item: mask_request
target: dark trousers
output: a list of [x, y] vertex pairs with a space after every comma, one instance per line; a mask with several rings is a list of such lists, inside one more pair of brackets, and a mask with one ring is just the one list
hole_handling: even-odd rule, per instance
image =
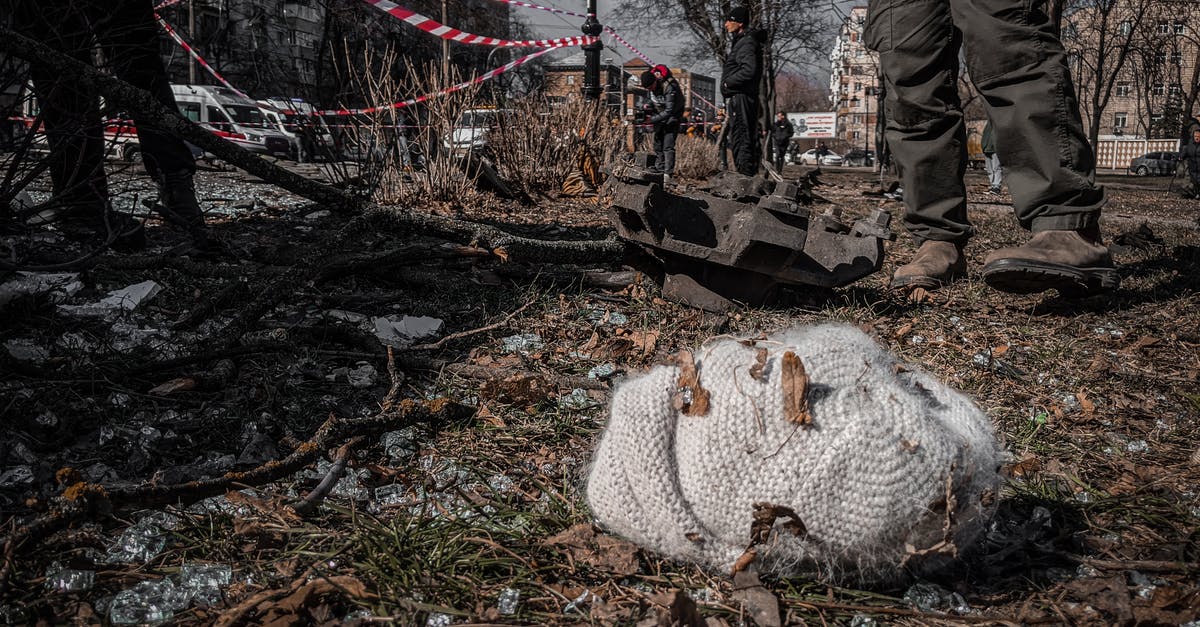
[[774, 142], [774, 152], [773, 156], [774, 166], [777, 173], [782, 173], [785, 163], [785, 156], [790, 142]]
[[[100, 45], [109, 70], [118, 78], [152, 93], [159, 102], [174, 111], [177, 107], [164, 66], [159, 55], [158, 30], [150, 0], [117, 0], [113, 2], [81, 2], [77, 0], [0, 0], [0, 8], [10, 8], [15, 18], [14, 24], [19, 31], [85, 64], [91, 64], [93, 43]], [[56, 196], [66, 204], [89, 210], [102, 210], [108, 197], [104, 168], [104, 139], [98, 95], [84, 88], [72, 77], [61, 75], [46, 67], [31, 63], [31, 77], [40, 108], [50, 152], [50, 173]], [[166, 173], [195, 172], [193, 153], [183, 141], [135, 117], [140, 152], [148, 173], [157, 180]]]
[[757, 126], [758, 103], [756, 97], [740, 94], [734, 94], [726, 100], [727, 121], [729, 128], [727, 138], [728, 145], [733, 154], [733, 159], [736, 170], [743, 175], [752, 176], [757, 173], [760, 154]]
[[653, 146], [656, 157], [656, 168], [669, 175], [674, 175], [676, 152], [675, 146], [680, 128], [679, 122], [669, 124], [657, 124], [654, 128]]
[[901, 177], [906, 205], [905, 226], [918, 239], [964, 242], [974, 232], [967, 218], [964, 176], [967, 160], [964, 122], [956, 86], [960, 44], [964, 44], [971, 78], [983, 97], [1001, 143], [999, 153], [1019, 223], [1030, 230], [1075, 230], [1095, 224], [1105, 200], [1103, 190], [1094, 185], [1095, 158], [1086, 138], [1064, 52], [1040, 0], [870, 0], [865, 36], [867, 45], [879, 52], [885, 91], [886, 139]]

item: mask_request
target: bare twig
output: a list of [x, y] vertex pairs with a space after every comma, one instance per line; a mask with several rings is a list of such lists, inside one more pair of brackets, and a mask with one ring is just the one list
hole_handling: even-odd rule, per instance
[[363, 437], [356, 437], [340, 447], [328, 472], [314, 489], [299, 502], [291, 506], [296, 514], [303, 517], [312, 513], [326, 497], [343, 475], [354, 448], [363, 441]]
[[448, 335], [442, 338], [436, 342], [412, 346], [405, 350], [413, 351], [434, 350], [440, 349], [448, 343], [456, 340], [504, 327], [515, 317], [532, 305], [536, 301], [530, 301], [508, 315], [502, 320], [492, 324], [477, 328]]

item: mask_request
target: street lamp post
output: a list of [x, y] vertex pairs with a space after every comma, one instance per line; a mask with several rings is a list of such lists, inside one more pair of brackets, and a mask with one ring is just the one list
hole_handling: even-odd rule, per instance
[[864, 96], [863, 98], [865, 110], [864, 117], [864, 165], [868, 165], [867, 160], [868, 160], [870, 141], [869, 143], [870, 126], [870, 100], [867, 93], [870, 89], [868, 86], [864, 91]]
[[581, 28], [583, 35], [596, 38], [590, 43], [582, 46], [585, 54], [585, 63], [583, 83], [581, 91], [585, 100], [594, 101], [598, 100], [601, 92], [600, 79], [600, 53], [603, 47], [599, 37], [603, 29], [596, 16], [596, 0], [588, 0], [587, 11], [587, 17]]

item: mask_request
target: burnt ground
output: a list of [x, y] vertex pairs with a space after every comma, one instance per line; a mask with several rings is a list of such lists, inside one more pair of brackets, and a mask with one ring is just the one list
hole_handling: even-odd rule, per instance
[[[346, 232], [351, 220], [234, 174], [207, 171], [198, 185], [207, 205], [229, 210], [213, 221], [233, 253], [222, 260], [180, 256], [172, 233], [153, 227], [150, 254], [101, 257], [79, 274], [78, 292], [16, 298], [3, 311], [0, 389], [0, 504], [7, 549], [0, 617], [14, 623], [172, 622], [179, 624], [332, 624], [394, 620], [402, 624], [673, 624], [703, 624], [770, 622], [769, 602], [736, 590], [728, 577], [659, 558], [594, 530], [581, 497], [584, 472], [613, 382], [717, 334], [751, 336], [796, 324], [833, 319], [858, 323], [900, 356], [975, 397], [993, 420], [1012, 457], [999, 511], [975, 551], [954, 568], [929, 580], [863, 590], [800, 579], [764, 580], [788, 624], [1180, 624], [1200, 619], [1200, 295], [1200, 204], [1166, 193], [1167, 179], [1104, 177], [1112, 199], [1101, 225], [1121, 264], [1122, 284], [1115, 294], [1082, 300], [1000, 294], [986, 289], [976, 272], [989, 249], [1023, 239], [1004, 197], [987, 196], [981, 175], [970, 173], [971, 214], [980, 231], [968, 247], [972, 275], [916, 303], [887, 290], [886, 277], [913, 252], [903, 233], [889, 248], [883, 272], [830, 294], [792, 293], [782, 305], [714, 316], [662, 300], [651, 281], [624, 282], [619, 263], [585, 268], [503, 262], [485, 251], [397, 233], [379, 224]], [[604, 210], [591, 200], [547, 200], [532, 208], [495, 201], [434, 210], [544, 238], [606, 237]], [[878, 188], [866, 171], [829, 171], [816, 191], [852, 215], [882, 205], [899, 217], [900, 203], [863, 194]], [[108, 292], [151, 279], [163, 290], [133, 311], [88, 316], [58, 306], [95, 303]], [[371, 318], [431, 317], [444, 323], [435, 333], [384, 350]], [[335, 240], [352, 256], [305, 275]], [[327, 497], [318, 486], [344, 464], [347, 472]]]

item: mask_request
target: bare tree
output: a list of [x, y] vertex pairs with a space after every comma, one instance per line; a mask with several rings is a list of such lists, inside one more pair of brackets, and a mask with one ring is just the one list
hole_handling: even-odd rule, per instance
[[1063, 21], [1063, 40], [1072, 61], [1082, 113], [1087, 123], [1088, 138], [1093, 146], [1097, 144], [1104, 113], [1112, 98], [1117, 80], [1136, 49], [1137, 35], [1155, 0], [1067, 0]]

